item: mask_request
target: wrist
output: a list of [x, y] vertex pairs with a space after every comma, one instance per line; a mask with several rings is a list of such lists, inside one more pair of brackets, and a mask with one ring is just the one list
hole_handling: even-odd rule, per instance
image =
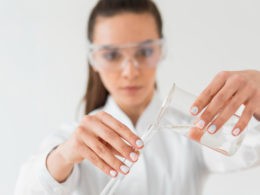
[[71, 173], [73, 169], [74, 164], [69, 162], [63, 157], [62, 152], [60, 145], [51, 151], [48, 155], [46, 159], [46, 167], [49, 172], [54, 179], [60, 183], [64, 182], [68, 178]]
[[58, 160], [62, 163], [64, 167], [73, 167], [74, 165], [74, 163], [67, 158], [64, 154], [68, 153], [65, 150], [64, 144], [62, 144], [60, 145], [56, 148], [54, 152], [56, 153], [55, 155], [57, 156]]

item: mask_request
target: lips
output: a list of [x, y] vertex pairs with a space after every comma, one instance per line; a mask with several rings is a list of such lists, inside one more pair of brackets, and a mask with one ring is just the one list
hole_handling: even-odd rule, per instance
[[123, 90], [129, 92], [135, 92], [140, 90], [141, 88], [141, 86], [125, 86], [120, 88]]

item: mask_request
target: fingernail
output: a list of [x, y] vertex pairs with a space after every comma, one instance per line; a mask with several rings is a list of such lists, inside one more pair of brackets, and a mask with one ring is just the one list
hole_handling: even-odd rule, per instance
[[136, 141], [136, 145], [139, 147], [142, 147], [144, 145], [142, 139], [141, 141], [140, 139]]
[[241, 130], [238, 128], [237, 128], [232, 131], [232, 132], [234, 136], [238, 136]]
[[120, 169], [124, 174], [125, 172], [125, 174], [129, 172], [129, 167], [128, 167], [124, 165], [122, 165], [121, 167], [120, 165]]
[[217, 129], [216, 126], [217, 125], [210, 125], [209, 129], [208, 127], [208, 132], [212, 134], [215, 133], [216, 129]]
[[198, 128], [203, 129], [205, 124], [205, 121], [203, 120], [199, 120], [197, 124], [196, 125]]
[[198, 107], [195, 106], [191, 108], [191, 112], [194, 116], [195, 115], [198, 113]]
[[134, 161], [136, 161], [138, 159], [138, 155], [136, 153], [132, 152], [130, 154], [130, 158]]
[[114, 177], [117, 175], [117, 172], [113, 170], [110, 170], [110, 174], [113, 178]]

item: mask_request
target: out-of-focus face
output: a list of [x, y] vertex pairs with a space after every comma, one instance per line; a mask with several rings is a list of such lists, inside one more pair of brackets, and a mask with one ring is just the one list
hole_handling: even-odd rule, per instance
[[[107, 68], [103, 68], [101, 61], [101, 65], [93, 68], [99, 73], [102, 81], [106, 88], [117, 103], [121, 106], [127, 108], [131, 107], [146, 106], [152, 98], [154, 90], [156, 73], [156, 66], [159, 61], [149, 62], [151, 63], [155, 63], [154, 66], [147, 67], [140, 64], [136, 64], [136, 58], [142, 58], [142, 55], [150, 55], [149, 50], [140, 51], [134, 47], [132, 48], [128, 46], [122, 50], [120, 55], [123, 54], [120, 58], [122, 64], [120, 69], [116, 71], [114, 70], [112, 65]], [[139, 14], [127, 12], [110, 17], [98, 17], [94, 28], [93, 37], [93, 44], [98, 45], [118, 46], [118, 47], [134, 43], [141, 43], [146, 41], [159, 39], [158, 29], [153, 16], [148, 13], [143, 13]], [[117, 51], [111, 53], [110, 49], [108, 53], [105, 49], [102, 54], [98, 54], [106, 60], [111, 60], [118, 57]], [[143, 62], [140, 59], [138, 63]], [[142, 66], [146, 68], [139, 68]]]

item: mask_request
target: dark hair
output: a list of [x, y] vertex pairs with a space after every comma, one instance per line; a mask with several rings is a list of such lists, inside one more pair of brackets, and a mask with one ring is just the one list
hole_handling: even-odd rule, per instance
[[[156, 22], [157, 27], [160, 38], [164, 37], [163, 36], [162, 28], [162, 19], [159, 11], [155, 3], [151, 0], [99, 0], [95, 6], [90, 14], [87, 28], [89, 42], [93, 42], [93, 33], [97, 17], [100, 16], [107, 17], [111, 17], [118, 14], [125, 12], [142, 13], [147, 13], [151, 14], [154, 18]], [[89, 74], [87, 88], [83, 101], [86, 103], [85, 108], [85, 114], [89, 113], [95, 109], [101, 107], [105, 104], [107, 97], [109, 93], [103, 84], [98, 73], [94, 71], [91, 65], [89, 63]]]

